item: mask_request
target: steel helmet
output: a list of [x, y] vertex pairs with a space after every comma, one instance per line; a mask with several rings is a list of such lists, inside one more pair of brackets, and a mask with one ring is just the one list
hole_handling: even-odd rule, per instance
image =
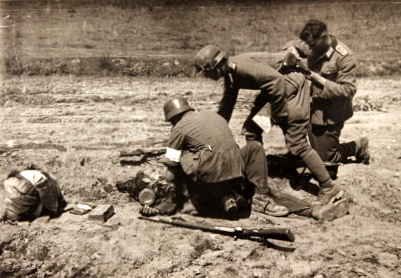
[[191, 111], [195, 110], [189, 106], [188, 102], [184, 98], [180, 97], [176, 97], [171, 99], [166, 102], [165, 103], [163, 107], [165, 118], [166, 121], [170, 121], [170, 119], [177, 115], [186, 111], [193, 110]]
[[221, 51], [215, 46], [213, 45], [208, 45], [203, 48], [195, 55], [194, 60], [194, 64], [198, 72], [198, 73], [202, 72], [206, 70], [213, 70], [224, 58], [227, 52]]

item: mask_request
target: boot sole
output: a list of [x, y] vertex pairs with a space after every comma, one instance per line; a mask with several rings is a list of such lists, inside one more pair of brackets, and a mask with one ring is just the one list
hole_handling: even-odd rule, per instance
[[318, 220], [331, 221], [338, 218], [342, 217], [348, 213], [349, 211], [350, 205], [350, 201], [347, 199], [342, 199], [338, 201], [333, 203], [328, 206], [327, 210], [325, 210], [319, 215]]
[[370, 161], [370, 155], [365, 153], [366, 154], [360, 155], [359, 154], [356, 158], [357, 162], [359, 162], [366, 165], [369, 165]]
[[336, 199], [340, 199], [343, 196], [344, 192], [343, 190], [340, 190], [337, 194], [331, 197], [328, 201], [323, 203], [322, 201], [318, 200], [317, 201], [312, 204], [314, 205], [325, 205], [329, 204], [334, 203]]
[[288, 209], [284, 210], [286, 211], [278, 212], [271, 212], [267, 210], [266, 209], [268, 205], [267, 203], [266, 206], [264, 208], [263, 213], [270, 216], [279, 217], [287, 216], [289, 213]]
[[268, 211], [264, 211], [263, 214], [270, 216], [277, 217], [283, 217], [288, 215], [290, 213], [287, 211], [288, 212], [274, 213]]
[[339, 199], [343, 196], [344, 192], [345, 191], [341, 190], [334, 196], [332, 196], [334, 197], [330, 199], [329, 203], [334, 203], [336, 199]]

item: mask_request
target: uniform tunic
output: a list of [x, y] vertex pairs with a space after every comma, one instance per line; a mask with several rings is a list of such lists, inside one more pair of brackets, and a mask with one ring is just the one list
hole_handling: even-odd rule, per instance
[[[222, 209], [223, 197], [227, 194], [231, 194], [233, 189], [247, 200], [251, 200], [256, 186], [262, 192], [267, 193], [269, 189], [267, 183], [268, 173], [267, 162], [263, 147], [258, 141], [251, 142], [240, 149], [236, 143], [226, 120], [215, 112], [209, 111], [195, 112], [191, 111], [186, 113], [172, 128], [167, 150], [165, 157], [159, 160], [173, 172], [173, 182], [179, 192], [183, 181], [185, 183], [188, 195], [198, 212], [205, 213]], [[174, 212], [180, 204], [176, 193], [168, 200], [155, 207], [163, 214], [169, 214]]]
[[240, 89], [260, 90], [260, 94], [255, 99], [254, 104], [256, 108], [253, 112], [256, 114], [268, 101], [271, 105], [271, 115], [273, 120], [277, 120], [288, 115], [286, 94], [285, 91], [285, 80], [279, 73], [266, 63], [259, 62], [253, 59], [248, 54], [243, 54], [235, 56], [229, 57], [229, 72], [225, 77], [224, 94], [219, 108], [218, 113], [228, 121], [230, 120], [238, 95]]
[[326, 53], [321, 54], [311, 51], [305, 42], [299, 40], [289, 41], [283, 49], [287, 49], [291, 46], [295, 47], [298, 51], [301, 57], [307, 58], [308, 67], [311, 70], [318, 73], [326, 79], [325, 86], [315, 83], [312, 84], [311, 123], [309, 134], [310, 143], [317, 152], [323, 161], [342, 162], [350, 156], [355, 155], [355, 142], [340, 144], [339, 139], [345, 121], [352, 117], [353, 111], [352, 100], [357, 91], [356, 84], [356, 58], [350, 49], [344, 44], [331, 36], [332, 43]]
[[319, 84], [313, 83], [312, 90], [311, 123], [315, 125], [335, 125], [342, 124], [353, 115], [352, 102], [354, 96], [356, 92], [356, 58], [349, 48], [344, 44], [331, 36], [332, 42], [327, 52], [322, 55], [310, 50], [308, 45], [302, 41], [291, 41], [286, 44], [285, 49], [293, 45], [298, 51], [301, 57], [306, 57], [309, 69], [320, 74], [327, 79], [326, 83], [324, 87]]
[[188, 112], [172, 129], [168, 144], [168, 148], [182, 151], [180, 163], [185, 173], [193, 180], [197, 182], [208, 183], [215, 183], [243, 177], [243, 172], [245, 168], [240, 149], [236, 143], [232, 134], [225, 120], [215, 112], [211, 111], [203, 111], [201, 112]]
[[[284, 134], [286, 145], [290, 153], [302, 159], [309, 169], [315, 176], [319, 183], [323, 183], [331, 178], [325, 167], [322, 160], [316, 152], [310, 145], [307, 138], [308, 128], [310, 117], [310, 98], [309, 85], [304, 75], [300, 73], [290, 73], [285, 75], [282, 75], [285, 81], [283, 85], [287, 101], [288, 111], [288, 117], [279, 124]], [[278, 52], [274, 53], [262, 52], [254, 52], [245, 54], [251, 59], [258, 62], [266, 63], [276, 70], [280, 70], [282, 66], [282, 61], [288, 52]]]

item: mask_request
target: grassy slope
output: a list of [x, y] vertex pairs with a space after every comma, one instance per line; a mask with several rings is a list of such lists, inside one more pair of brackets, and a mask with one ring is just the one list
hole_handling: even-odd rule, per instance
[[[385, 62], [385, 70], [401, 68], [400, 57], [397, 50], [401, 40], [398, 30], [401, 13], [401, 3], [361, 1], [357, 3], [322, 1], [267, 1], [263, 2], [251, 1], [156, 1], [89, 1], [26, 1], [2, 2], [1, 16], [3, 20], [2, 37], [2, 46], [3, 58], [10, 58], [6, 67], [26, 66], [32, 58], [69, 59], [91, 57], [98, 57], [98, 68], [109, 68], [109, 57], [122, 57], [153, 58], [166, 61], [170, 59], [189, 60], [203, 45], [212, 44], [219, 45], [231, 54], [254, 51], [278, 51], [287, 40], [296, 38], [304, 23], [310, 18], [319, 18], [327, 23], [331, 32], [351, 47], [362, 65], [361, 70], [366, 71], [373, 70], [380, 71], [380, 65], [370, 69], [370, 63]], [[60, 66], [43, 64], [36, 67], [61, 67]], [[19, 59], [20, 65], [15, 65], [15, 53]], [[63, 66], [73, 68], [69, 63]]]

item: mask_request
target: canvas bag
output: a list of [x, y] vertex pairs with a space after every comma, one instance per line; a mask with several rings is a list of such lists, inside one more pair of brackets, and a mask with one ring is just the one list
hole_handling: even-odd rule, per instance
[[41, 172], [37, 170], [25, 170], [20, 172], [13, 172], [4, 182], [5, 196], [3, 218], [13, 220], [32, 220], [38, 217], [45, 209], [52, 213], [57, 213], [66, 206], [66, 202], [61, 193], [61, 190], [58, 184], [49, 174]]

